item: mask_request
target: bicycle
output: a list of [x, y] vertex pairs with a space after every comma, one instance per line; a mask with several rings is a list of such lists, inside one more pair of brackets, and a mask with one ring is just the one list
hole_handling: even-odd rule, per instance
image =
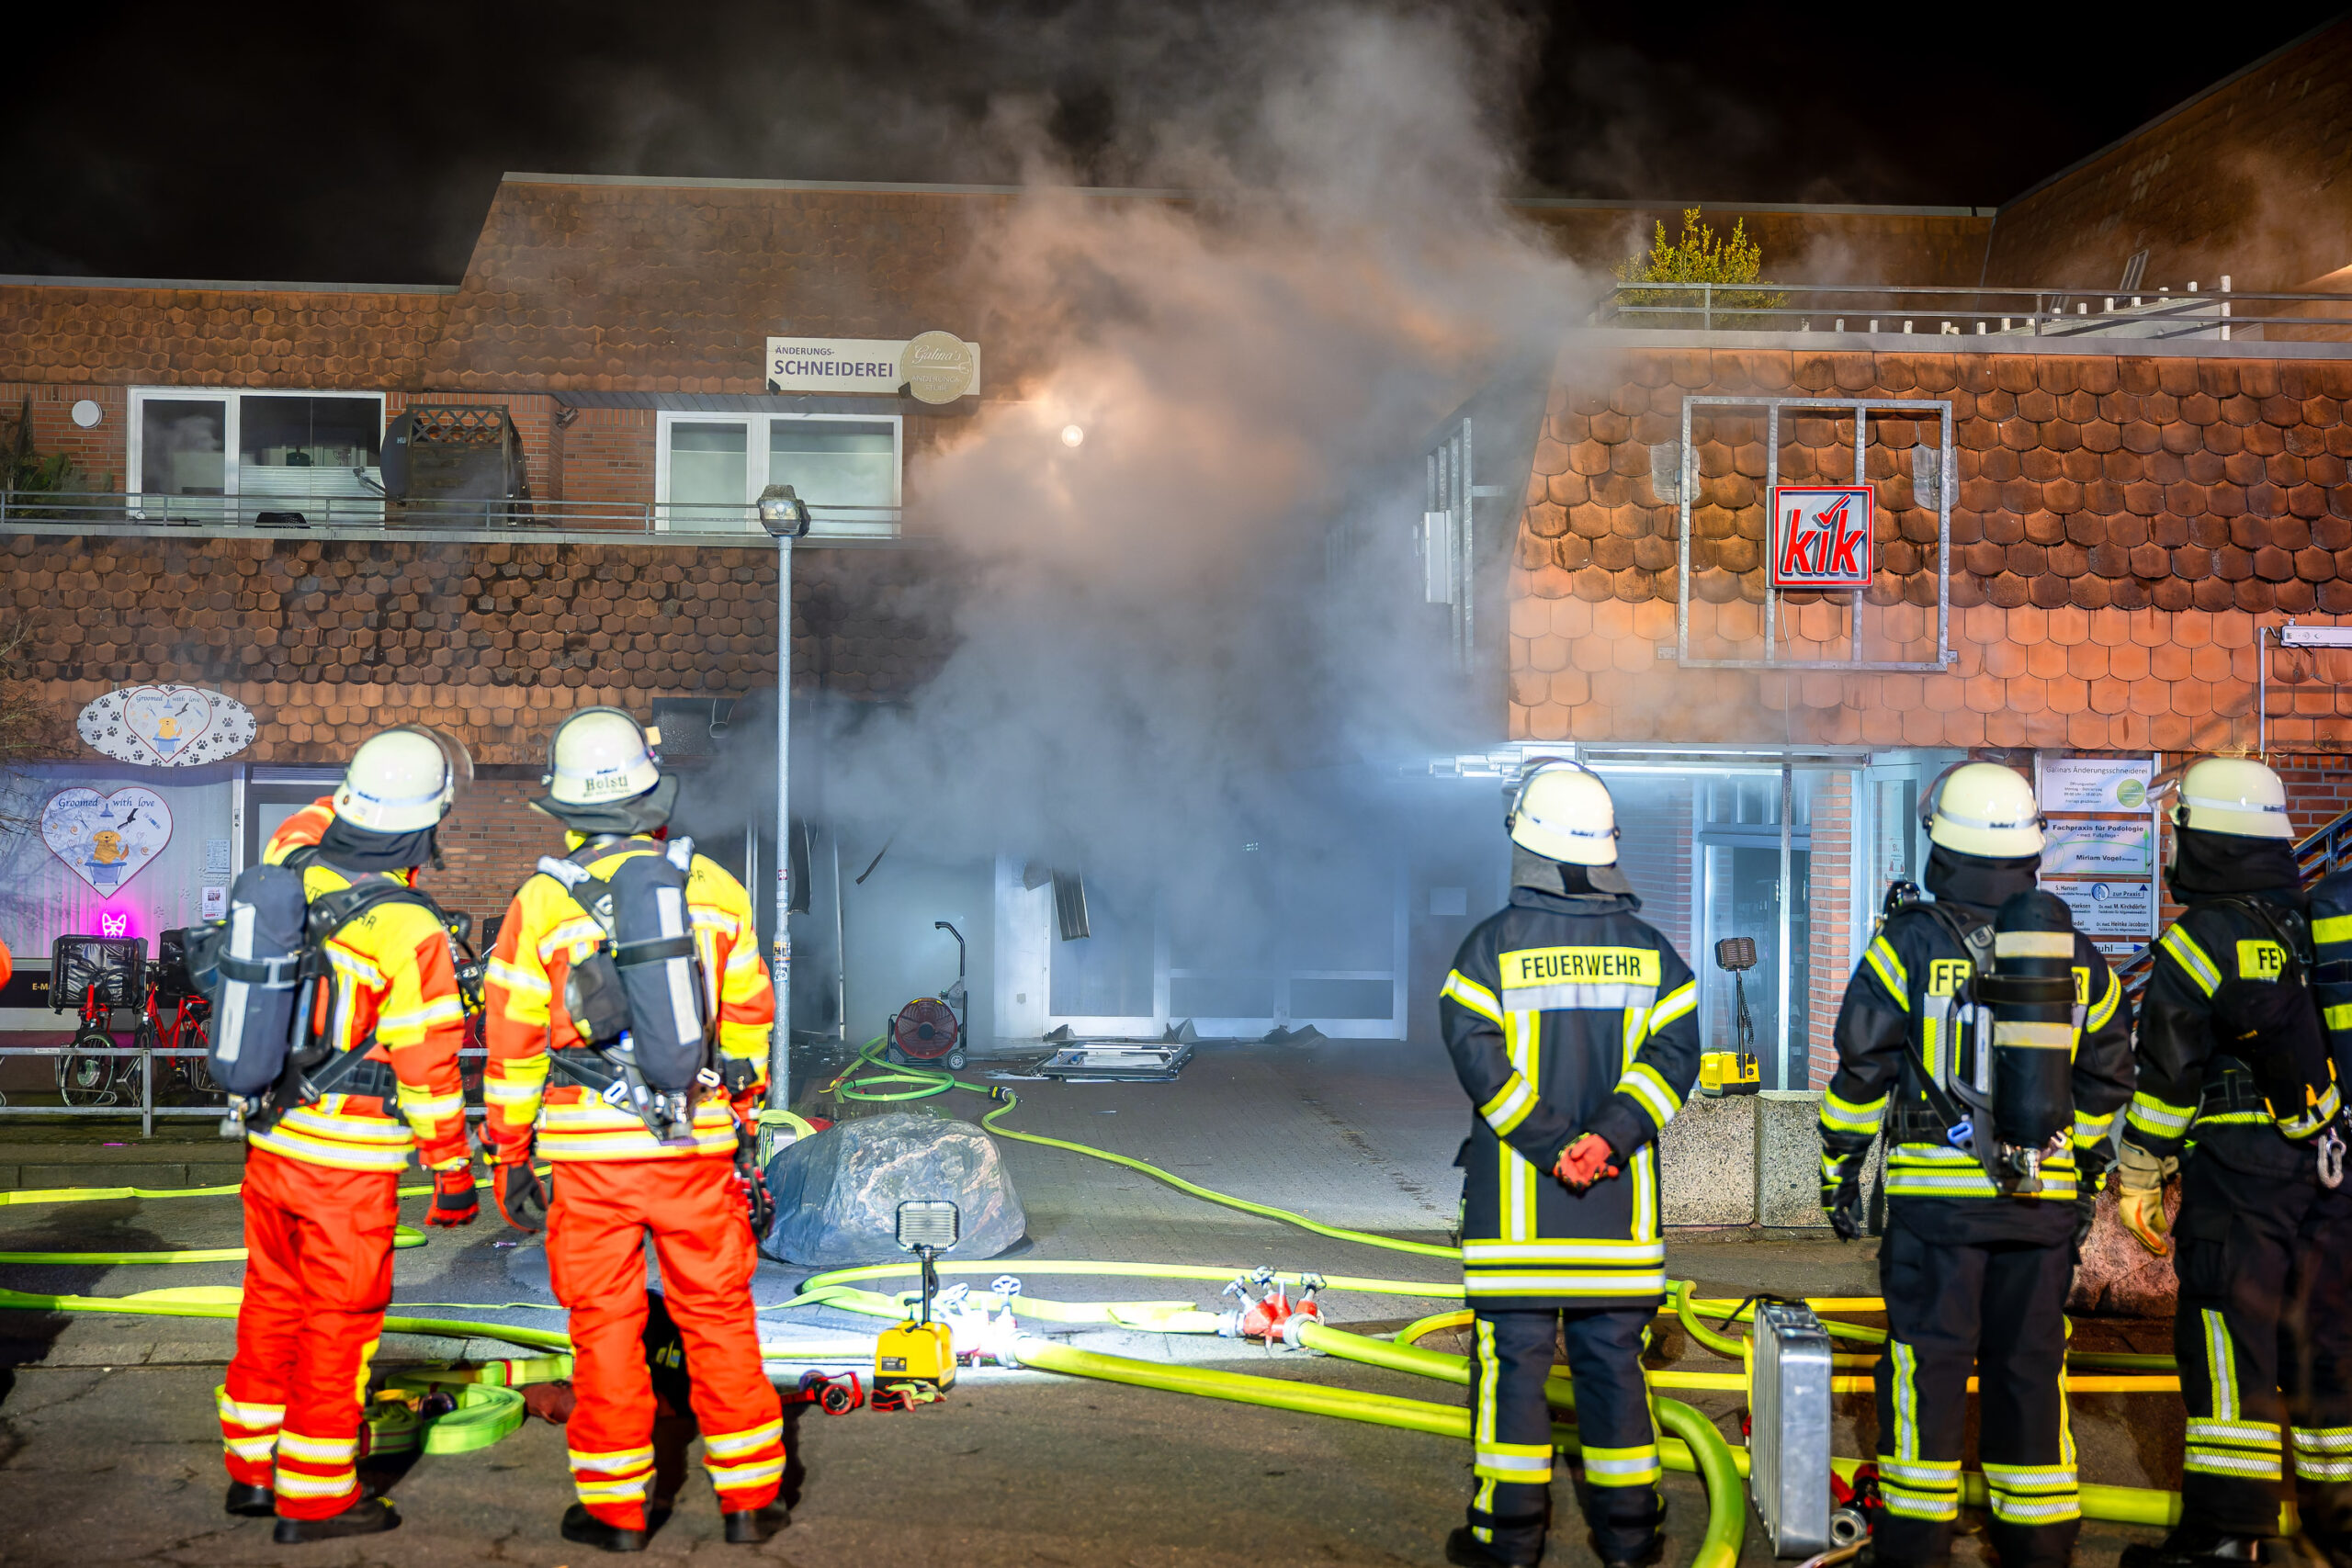
[[98, 1108], [119, 1105], [127, 1092], [136, 1098], [139, 1056], [112, 1055], [119, 1047], [112, 1031], [112, 1014], [117, 1008], [153, 1008], [148, 996], [145, 939], [64, 936], [52, 942], [51, 1010], [77, 1010], [77, 1026], [70, 1047], [56, 1058], [55, 1079], [61, 1098], [68, 1108]]
[[[164, 931], [158, 941], [158, 961], [153, 967], [134, 1045], [153, 1052], [209, 1051], [209, 1026], [212, 1011], [210, 1001], [196, 989], [186, 966], [186, 930]], [[193, 1097], [223, 1096], [201, 1056], [157, 1055], [157, 1101], [167, 1092]], [[172, 1010], [167, 1022], [161, 1010], [167, 1004]]]

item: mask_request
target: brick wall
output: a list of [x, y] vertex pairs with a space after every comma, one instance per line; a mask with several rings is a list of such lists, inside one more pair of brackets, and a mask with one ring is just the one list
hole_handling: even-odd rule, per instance
[[1826, 1085], [1838, 1063], [1834, 1036], [1836, 1016], [1858, 955], [1853, 952], [1851, 929], [1854, 891], [1853, 841], [1856, 813], [1853, 773], [1840, 770], [1825, 775], [1811, 802], [1811, 845], [1806, 896], [1808, 914], [1808, 1083], [1787, 1085], [1791, 1089]]
[[561, 852], [561, 829], [553, 820], [530, 809], [525, 802], [539, 791], [535, 777], [480, 778], [465, 789], [439, 833], [443, 868], [427, 874], [426, 886], [446, 908], [470, 911], [479, 922], [502, 914], [541, 855]]
[[[29, 403], [32, 419], [32, 446], [41, 457], [61, 451], [70, 454], [84, 473], [79, 486], [94, 490], [120, 490], [127, 474], [128, 389], [116, 386], [0, 382], [0, 422], [6, 422], [7, 437], [14, 439], [16, 423]], [[103, 414], [98, 425], [85, 429], [74, 423], [70, 411], [83, 399], [97, 402]]]
[[2240, 290], [2290, 290], [2344, 266], [2352, 254], [2352, 18], [2250, 71], [2001, 209], [1989, 240], [1985, 281], [1996, 287], [2065, 286], [2113, 289], [2132, 253], [2147, 250], [2145, 288], [2200, 280], [2209, 290], [2227, 273]]
[[[176, 681], [218, 688], [251, 707], [260, 727], [251, 761], [336, 762], [373, 728], [416, 720], [458, 731], [481, 763], [536, 766], [552, 713], [595, 701], [645, 710], [654, 696], [734, 696], [775, 684], [775, 551], [761, 547], [691, 551], [639, 546], [473, 545], [19, 536], [0, 543], [0, 615], [27, 630], [24, 673], [34, 695], [63, 720], [115, 684]], [[797, 690], [865, 698], [902, 695], [935, 671], [953, 637], [925, 557], [913, 551], [813, 548], [795, 552], [793, 654]]]
[[656, 410], [628, 408], [580, 408], [561, 433], [561, 495], [568, 502], [642, 502], [654, 499], [658, 420]]

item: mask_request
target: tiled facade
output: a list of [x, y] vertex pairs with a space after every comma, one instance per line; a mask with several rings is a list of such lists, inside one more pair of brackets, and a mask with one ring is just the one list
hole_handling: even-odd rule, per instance
[[[1612, 362], [1565, 357], [1535, 447], [1510, 589], [1510, 735], [1529, 739], [1746, 741], [2186, 750], [2252, 744], [2256, 621], [2352, 614], [2351, 360], [1637, 349]], [[1675, 641], [1679, 518], [1653, 479], [1654, 447], [1678, 438], [1685, 394], [1908, 398], [1949, 400], [1954, 419], [1951, 598], [1953, 664], [1936, 675], [1683, 670], [1660, 656]], [[1784, 598], [1777, 628], [1782, 659], [1933, 660], [1937, 513], [1914, 491], [1911, 447], [1940, 440], [1932, 420], [1873, 420], [1865, 467], [1880, 502], [1873, 525], [1881, 571], [1866, 594], [1860, 654], [1845, 634], [1849, 606], [1837, 595]], [[1698, 659], [1762, 657], [1766, 457], [1763, 412], [1695, 410], [1690, 651]], [[2269, 693], [2272, 742], [2313, 747], [2352, 740], [2352, 689], [2337, 691], [2316, 661], [2280, 661]], [[1851, 418], [1786, 410], [1779, 464], [1782, 482], [1851, 478]]]
[[[0, 600], [29, 635], [20, 655], [35, 691], [63, 716], [119, 683], [179, 681], [220, 689], [252, 707], [261, 727], [252, 761], [338, 761], [374, 728], [414, 720], [455, 729], [486, 763], [537, 763], [553, 711], [599, 702], [648, 711], [654, 696], [737, 695], [775, 686], [775, 555], [772, 547], [691, 551], [636, 546], [287, 542], [17, 535], [0, 542]], [[916, 557], [905, 551], [798, 550], [794, 577], [796, 688], [865, 699], [901, 694], [924, 680], [946, 651]]]

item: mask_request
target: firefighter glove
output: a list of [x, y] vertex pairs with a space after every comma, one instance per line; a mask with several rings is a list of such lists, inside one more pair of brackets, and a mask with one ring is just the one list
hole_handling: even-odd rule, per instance
[[2127, 1139], [2121, 1143], [2116, 1171], [2120, 1217], [2123, 1224], [2153, 1256], [2163, 1257], [2170, 1253], [2163, 1200], [2163, 1183], [2177, 1168], [2177, 1159], [2157, 1157]]
[[475, 1177], [469, 1165], [434, 1172], [434, 1198], [425, 1219], [427, 1226], [450, 1227], [470, 1224], [480, 1213]]
[[1600, 1134], [1587, 1132], [1574, 1140], [1562, 1153], [1553, 1174], [1573, 1191], [1583, 1193], [1600, 1180], [1618, 1176], [1621, 1172], [1614, 1150]]
[[536, 1231], [543, 1228], [550, 1201], [547, 1191], [526, 1156], [499, 1168], [494, 1197], [503, 1217], [511, 1227], [526, 1231]]
[[1840, 1176], [1833, 1185], [1826, 1180], [1823, 1205], [1834, 1231], [1841, 1241], [1849, 1242], [1863, 1235], [1860, 1184], [1858, 1176], [1849, 1173]]

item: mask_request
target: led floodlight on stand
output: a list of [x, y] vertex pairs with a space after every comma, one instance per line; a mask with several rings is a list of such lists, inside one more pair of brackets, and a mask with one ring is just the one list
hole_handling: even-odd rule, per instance
[[948, 1200], [910, 1200], [899, 1203], [896, 1213], [897, 1245], [922, 1258], [920, 1318], [907, 1320], [882, 1334], [876, 1342], [874, 1383], [879, 1406], [882, 1395], [896, 1394], [901, 1404], [934, 1399], [954, 1384], [956, 1365], [950, 1325], [932, 1320], [932, 1304], [937, 1291], [936, 1257], [955, 1247], [960, 1238], [960, 1209]]
[[1758, 1092], [1761, 1077], [1754, 1049], [1754, 1023], [1744, 993], [1744, 973], [1755, 967], [1758, 958], [1753, 937], [1727, 937], [1717, 941], [1714, 955], [1719, 968], [1735, 975], [1735, 1049], [1702, 1054], [1699, 1084], [1701, 1093], [1715, 1097]]

